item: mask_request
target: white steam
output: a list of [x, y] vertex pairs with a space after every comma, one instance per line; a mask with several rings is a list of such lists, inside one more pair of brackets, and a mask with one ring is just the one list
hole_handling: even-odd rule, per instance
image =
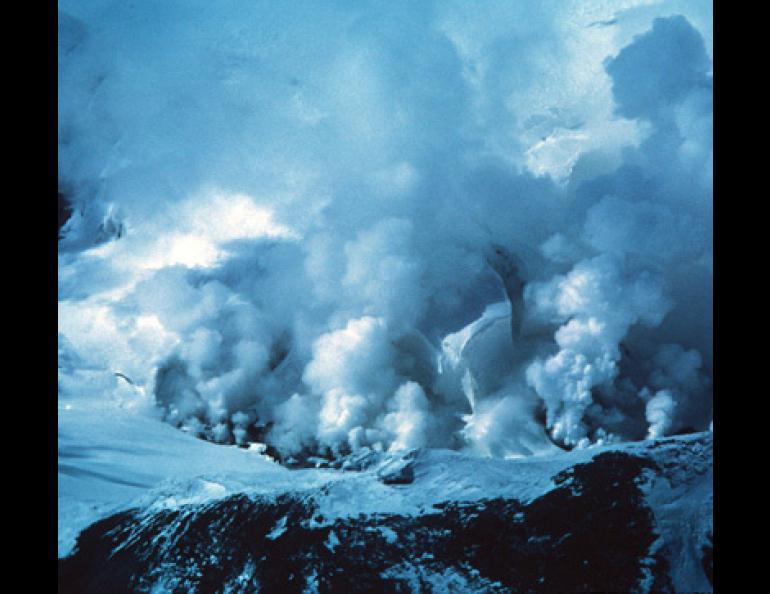
[[544, 3], [538, 1], [301, 3], [178, 0], [125, 2], [60, 0], [59, 5], [59, 189], [74, 206], [59, 243], [60, 398], [116, 398], [207, 439], [225, 443], [267, 442], [284, 455], [440, 447], [464, 448], [484, 456], [519, 456], [618, 439], [637, 439], [711, 427], [712, 277], [711, 2], [629, 0]]

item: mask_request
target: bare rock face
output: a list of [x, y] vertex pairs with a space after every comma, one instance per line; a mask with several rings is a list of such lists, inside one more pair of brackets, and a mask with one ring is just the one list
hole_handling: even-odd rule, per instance
[[[237, 494], [213, 502], [152, 512], [135, 508], [97, 522], [81, 533], [73, 555], [59, 561], [60, 593], [179, 592], [643, 592], [706, 591], [711, 590], [713, 546], [710, 512], [711, 434], [668, 440], [662, 448], [654, 442], [600, 452], [588, 461], [574, 464], [552, 476], [552, 488], [531, 500], [502, 497], [437, 502], [417, 514], [379, 513], [351, 514], [333, 519], [322, 516], [324, 492], [290, 492], [268, 497]], [[393, 489], [418, 489], [422, 472], [414, 455], [378, 468], [373, 475]], [[681, 539], [680, 523], [690, 526], [688, 538]], [[357, 504], [354, 496], [349, 504], [354, 513]]]

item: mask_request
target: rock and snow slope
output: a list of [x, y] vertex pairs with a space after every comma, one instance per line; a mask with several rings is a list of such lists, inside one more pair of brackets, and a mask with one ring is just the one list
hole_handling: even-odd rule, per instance
[[[638, 439], [707, 430], [713, 418], [712, 2], [671, 0], [347, 2], [59, 0], [59, 490], [60, 591], [68, 592], [175, 591], [705, 591], [711, 585], [711, 434], [638, 443]], [[223, 444], [264, 447], [287, 461], [281, 467], [260, 452]], [[288, 469], [314, 460], [325, 468]]]
[[234, 447], [218, 446], [194, 438], [160, 421], [136, 412], [125, 410], [108, 400], [82, 399], [65, 401], [59, 405], [58, 453], [58, 543], [59, 557], [68, 554], [78, 532], [94, 521], [118, 510], [134, 505], [154, 489], [165, 489], [178, 493], [185, 492], [187, 498], [214, 496], [229, 493], [223, 482], [233, 485], [240, 479], [254, 488], [254, 477], [277, 487], [286, 483], [289, 471], [271, 462], [259, 454]]
[[[60, 592], [296, 592], [389, 591], [398, 592], [711, 591], [712, 517], [712, 433], [617, 445], [512, 460], [482, 459], [447, 450], [418, 450], [403, 454], [374, 454], [354, 464], [355, 471], [323, 469], [286, 470], [257, 453], [205, 443], [148, 419], [141, 447], [128, 451], [93, 443], [79, 455], [66, 439], [77, 427], [64, 413], [60, 437], [60, 578]], [[100, 517], [80, 534], [73, 549], [70, 542], [78, 530]]]

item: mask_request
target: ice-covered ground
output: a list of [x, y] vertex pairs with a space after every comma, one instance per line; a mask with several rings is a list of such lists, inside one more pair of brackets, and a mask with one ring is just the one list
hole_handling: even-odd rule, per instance
[[524, 459], [518, 463], [502, 460], [487, 460], [482, 464], [474, 457], [446, 450], [423, 451], [417, 460], [415, 485], [396, 490], [377, 480], [374, 470], [362, 473], [320, 469], [288, 470], [256, 451], [203, 441], [139, 412], [124, 409], [114, 402], [84, 399], [59, 406], [58, 501], [59, 556], [67, 555], [71, 550], [78, 532], [95, 521], [120, 510], [139, 505], [173, 506], [224, 497], [235, 492], [266, 493], [316, 489], [328, 483], [324, 514], [328, 518], [360, 513], [417, 511], [436, 501], [509, 495], [530, 499], [549, 487], [551, 476], [563, 468], [594, 455], [587, 450], [579, 455]]
[[162, 422], [135, 411], [128, 410], [109, 400], [84, 399], [60, 403], [58, 441], [58, 549], [60, 557], [70, 551], [78, 532], [97, 519], [134, 505], [154, 489], [175, 490], [173, 485], [185, 484], [175, 491], [187, 501], [225, 495], [236, 486], [248, 486], [253, 489], [285, 487], [290, 484], [289, 471], [255, 452], [232, 446], [220, 446], [194, 438]]
[[[59, 556], [71, 553], [78, 532], [97, 520], [127, 508], [163, 509], [224, 498], [235, 493], [274, 495], [290, 492], [313, 497], [326, 524], [336, 519], [375, 514], [418, 514], [430, 509], [433, 504], [449, 501], [470, 501], [500, 497], [515, 499], [526, 503], [554, 488], [553, 477], [566, 468], [585, 462], [607, 450], [650, 453], [666, 467], [673, 467], [668, 457], [685, 455], [681, 445], [692, 441], [692, 437], [675, 437], [664, 440], [596, 446], [586, 449], [512, 459], [483, 458], [450, 450], [425, 449], [410, 453], [386, 455], [361, 472], [326, 469], [289, 470], [254, 450], [201, 441], [145, 414], [122, 407], [114, 402], [82, 399], [59, 407]], [[699, 522], [710, 520], [710, 509], [702, 509], [699, 517], [692, 518], [692, 505], [681, 500], [711, 492], [711, 453], [696, 443], [686, 464], [690, 471], [683, 473], [680, 459], [679, 474], [661, 476], [648, 486], [650, 503], [668, 537], [686, 541], [688, 532], [697, 533]], [[407, 484], [389, 485], [378, 478], [389, 469], [410, 464], [414, 478]], [[684, 574], [699, 570], [684, 563]], [[694, 484], [692, 476], [703, 478]]]

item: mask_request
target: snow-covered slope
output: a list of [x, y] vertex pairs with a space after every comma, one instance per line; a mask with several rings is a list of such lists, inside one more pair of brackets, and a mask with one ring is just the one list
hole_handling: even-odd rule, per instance
[[[60, 582], [64, 592], [145, 591], [163, 592], [342, 591], [528, 591], [581, 590], [612, 586], [623, 591], [710, 591], [712, 473], [710, 433], [635, 443], [618, 444], [512, 460], [484, 459], [448, 450], [416, 450], [400, 454], [359, 453], [348, 467], [357, 470], [314, 469], [288, 470], [253, 451], [202, 442], [151, 418], [113, 418], [103, 423], [103, 432], [88, 430], [88, 443], [72, 440], [86, 425], [105, 418], [104, 411], [69, 409], [60, 413], [60, 556]], [[97, 519], [105, 517], [84, 531], [73, 549], [75, 534]], [[134, 444], [120, 449], [114, 443]]]
[[[258, 453], [234, 447], [216, 445], [197, 439], [151, 417], [122, 408], [111, 400], [81, 399], [65, 401], [59, 407], [58, 456], [58, 546], [60, 556], [68, 554], [78, 532], [95, 520], [137, 503], [151, 491], [158, 489], [185, 495], [190, 502], [196, 497], [224, 496], [235, 485], [245, 485], [258, 490], [260, 483], [269, 483], [273, 489], [288, 484], [288, 471]], [[258, 475], [262, 480], [254, 481]]]

